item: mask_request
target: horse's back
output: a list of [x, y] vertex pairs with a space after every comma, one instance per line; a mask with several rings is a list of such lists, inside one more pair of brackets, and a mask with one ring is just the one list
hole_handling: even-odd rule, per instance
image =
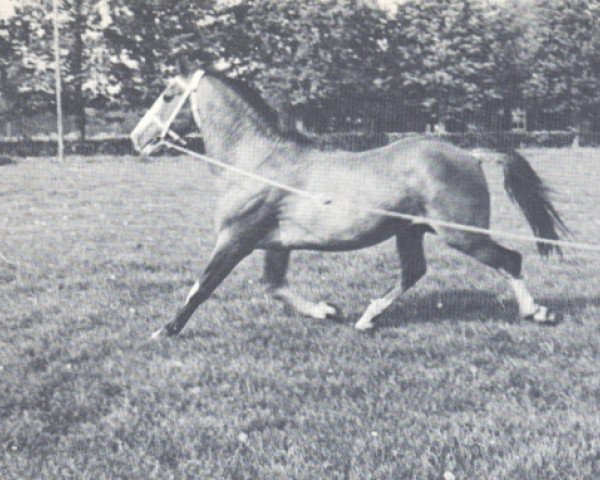
[[377, 181], [380, 190], [389, 185], [401, 192], [406, 188], [413, 190], [417, 189], [427, 197], [435, 195], [440, 188], [446, 190], [459, 190], [461, 194], [465, 193], [469, 196], [488, 196], [488, 189], [480, 160], [466, 151], [441, 139], [422, 137], [410, 137], [405, 139], [401, 139], [386, 146], [358, 153], [338, 152], [330, 157], [317, 160], [320, 165], [326, 164], [320, 175], [330, 176], [333, 183], [338, 183], [345, 176], [338, 173], [350, 170], [352, 176], [362, 176], [364, 182]]
[[[355, 185], [349, 192], [361, 192], [353, 199], [367, 205], [373, 204], [380, 208], [409, 214], [485, 227], [489, 225], [490, 200], [488, 186], [480, 160], [463, 149], [441, 139], [421, 137], [409, 137], [380, 148], [348, 156], [341, 154], [339, 159], [321, 174], [342, 189], [346, 186]], [[345, 177], [341, 172], [347, 169], [352, 170], [351, 181], [344, 181]]]
[[[452, 145], [432, 140], [409, 139], [380, 148], [360, 153], [346, 152], [307, 152], [296, 160], [303, 166], [295, 169], [294, 185], [323, 200], [326, 204], [292, 194], [283, 196], [277, 208], [278, 229], [267, 243], [278, 243], [288, 248], [350, 249], [371, 245], [388, 238], [412, 222], [375, 213], [374, 210], [385, 210], [417, 216], [450, 219], [462, 216], [470, 222], [479, 224], [485, 220], [487, 190], [479, 162]], [[473, 214], [473, 208], [480, 210]]]

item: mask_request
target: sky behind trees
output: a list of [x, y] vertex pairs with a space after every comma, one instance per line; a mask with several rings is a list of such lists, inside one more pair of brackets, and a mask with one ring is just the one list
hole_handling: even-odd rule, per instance
[[13, 0], [0, 0], [0, 18], [6, 18], [10, 16], [14, 13], [14, 9]]

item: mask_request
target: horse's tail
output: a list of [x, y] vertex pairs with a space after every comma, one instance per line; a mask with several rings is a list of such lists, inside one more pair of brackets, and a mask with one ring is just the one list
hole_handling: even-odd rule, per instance
[[[564, 234], [568, 234], [568, 229], [550, 200], [550, 190], [533, 169], [529, 162], [519, 153], [512, 149], [502, 148], [504, 172], [504, 186], [509, 196], [522, 210], [535, 236], [541, 239], [558, 240], [559, 236], [557, 230]], [[559, 254], [562, 253], [560, 247], [540, 241], [536, 244], [541, 255], [546, 256], [554, 250]]]

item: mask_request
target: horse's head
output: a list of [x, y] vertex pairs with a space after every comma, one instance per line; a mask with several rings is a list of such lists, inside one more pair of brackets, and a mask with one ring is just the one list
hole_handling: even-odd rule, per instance
[[130, 135], [131, 140], [135, 149], [143, 154], [149, 154], [156, 150], [167, 135], [180, 139], [170, 128], [172, 124], [190, 95], [198, 86], [204, 72], [200, 69], [190, 77], [178, 76], [170, 80], [166, 88], [139, 122]]

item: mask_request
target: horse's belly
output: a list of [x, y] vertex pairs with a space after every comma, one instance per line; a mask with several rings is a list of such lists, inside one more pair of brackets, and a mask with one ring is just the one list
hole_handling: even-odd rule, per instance
[[278, 217], [278, 226], [271, 236], [265, 241], [277, 244], [283, 248], [292, 249], [347, 250], [363, 248], [384, 241], [397, 231], [397, 226], [393, 220], [367, 212], [361, 212], [359, 207], [349, 200], [345, 201], [337, 201], [329, 205], [321, 205], [309, 200], [303, 201], [284, 209]]

